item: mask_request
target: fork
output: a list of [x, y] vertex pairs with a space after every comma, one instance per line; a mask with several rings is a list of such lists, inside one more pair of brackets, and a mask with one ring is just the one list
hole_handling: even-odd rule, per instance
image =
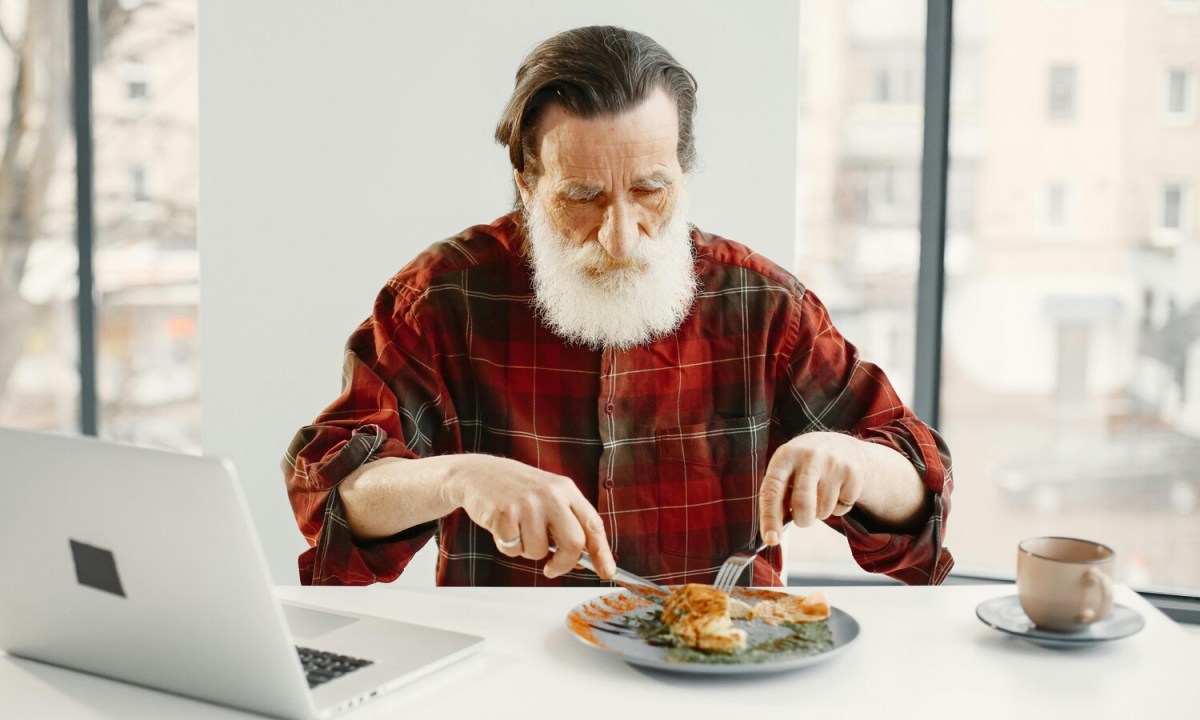
[[[752, 564], [757, 555], [766, 548], [767, 544], [763, 542], [754, 549], [745, 549], [737, 552], [727, 558], [719, 568], [715, 579], [713, 583], [713, 587], [723, 592], [728, 593], [735, 587], [739, 579], [747, 567]], [[785, 531], [790, 524], [790, 521], [783, 526], [782, 530]]]

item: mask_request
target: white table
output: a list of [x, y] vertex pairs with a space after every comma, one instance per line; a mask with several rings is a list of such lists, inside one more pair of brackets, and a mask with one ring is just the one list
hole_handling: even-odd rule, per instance
[[[932, 587], [871, 586], [826, 588], [831, 603], [857, 618], [861, 636], [839, 656], [796, 671], [754, 678], [695, 678], [642, 671], [578, 642], [565, 628], [565, 614], [576, 604], [605, 591], [569, 589], [467, 588], [278, 588], [281, 597], [332, 608], [398, 618], [484, 635], [489, 643], [480, 654], [404, 688], [344, 718], [399, 717], [494, 720], [500, 718], [641, 718], [653, 711], [671, 711], [670, 717], [713, 718], [803, 717], [824, 720], [832, 718], [1200, 718], [1200, 637], [1186, 631], [1125, 587], [1118, 590], [1117, 601], [1139, 611], [1147, 626], [1133, 637], [1081, 650], [1057, 650], [1036, 646], [983, 625], [974, 615], [979, 601], [1016, 592], [1011, 584]], [[0, 655], [0, 718], [246, 718], [255, 716], [15, 658]]]

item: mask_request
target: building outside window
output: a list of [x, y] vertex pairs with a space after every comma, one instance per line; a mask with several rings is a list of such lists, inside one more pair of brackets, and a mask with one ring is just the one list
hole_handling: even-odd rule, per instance
[[[947, 541], [962, 572], [1011, 572], [1015, 543], [1034, 534], [1065, 534], [1106, 541], [1118, 549], [1120, 579], [1137, 587], [1200, 591], [1200, 381], [1200, 239], [1193, 224], [1200, 169], [1200, 123], [1180, 124], [1163, 133], [1163, 108], [1194, 110], [1191, 64], [1200, 43], [1200, 14], [1173, 12], [1166, 2], [1078, 3], [959, 0], [955, 1], [940, 427], [954, 453], [955, 491]], [[881, 111], [864, 82], [844, 95], [810, 95], [800, 113], [797, 274], [820, 292], [840, 329], [893, 380], [903, 400], [912, 403], [914, 311], [920, 193], [905, 194], [902, 169], [920, 167], [922, 114]], [[801, 49], [806, 55], [810, 87], [830, 87], [885, 58], [923, 72], [925, 5], [924, 0], [843, 0], [801, 5]], [[839, 537], [811, 528], [792, 532], [788, 555], [795, 571], [850, 571]], [[1105, 78], [1087, 89], [1089, 104], [1106, 112], [1082, 112], [1083, 78]], [[892, 168], [891, 190], [874, 168]], [[1049, 120], [1071, 120], [1070, 133], [1065, 133]], [[1168, 76], [1163, 67], [1188, 70]]]
[[[101, 438], [194, 452], [200, 449], [198, 302], [198, 260], [195, 237], [196, 191], [196, 99], [195, 2], [146, 3], [127, 0], [93, 3], [92, 135], [94, 140], [94, 258], [97, 323], [97, 416]], [[75, 153], [71, 114], [70, 3], [45, 1], [4, 5], [0, 20], [6, 42], [0, 45], [0, 85], [10, 98], [0, 105], [0, 122], [7, 126], [0, 175], [0, 206], [13, 199], [21, 233], [0, 233], [0, 338], [0, 425], [78, 432], [80, 419], [79, 331], [76, 316], [77, 267]], [[17, 70], [35, 68], [18, 87]], [[168, 80], [152, 93], [151, 75]]]

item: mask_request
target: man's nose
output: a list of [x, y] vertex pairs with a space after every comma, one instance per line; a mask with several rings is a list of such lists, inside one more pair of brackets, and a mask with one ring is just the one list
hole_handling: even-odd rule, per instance
[[619, 260], [627, 258], [632, 252], [634, 247], [640, 236], [640, 233], [635, 214], [621, 202], [610, 204], [606, 211], [604, 221], [597, 236], [601, 245], [608, 253], [612, 257]]

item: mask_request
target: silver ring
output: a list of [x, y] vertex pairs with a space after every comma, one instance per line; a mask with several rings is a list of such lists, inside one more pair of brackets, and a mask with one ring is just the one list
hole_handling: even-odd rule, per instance
[[518, 547], [522, 544], [522, 538], [518, 535], [515, 539], [506, 541], [497, 539], [497, 546], [503, 549], [510, 549]]

